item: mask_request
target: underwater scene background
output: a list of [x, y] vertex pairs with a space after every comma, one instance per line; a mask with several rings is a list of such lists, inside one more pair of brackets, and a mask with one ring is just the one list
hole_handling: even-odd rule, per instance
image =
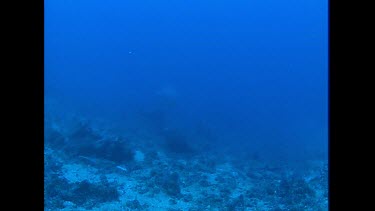
[[44, 175], [45, 210], [215, 210], [328, 210], [328, 2], [320, 0], [293, 0], [287, 1], [261, 0], [45, 0], [45, 74]]

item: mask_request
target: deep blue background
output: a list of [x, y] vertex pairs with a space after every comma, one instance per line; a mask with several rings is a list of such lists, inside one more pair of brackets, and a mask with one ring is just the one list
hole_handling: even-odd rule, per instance
[[59, 97], [71, 106], [76, 106], [92, 115], [112, 117], [114, 122], [122, 117], [132, 122], [132, 114], [139, 108], [151, 110], [161, 105], [165, 96], [158, 94], [167, 88], [177, 95], [166, 96], [175, 102], [175, 106], [168, 108], [174, 125], [179, 125], [189, 131], [199, 122], [204, 122], [219, 137], [219, 142], [239, 149], [260, 150], [263, 154], [276, 155], [284, 154], [299, 159], [304, 155], [317, 152], [326, 153], [328, 138], [328, 15], [327, 0], [293, 0], [287, 1], [265, 0], [62, 0], [45, 0], [45, 97]]

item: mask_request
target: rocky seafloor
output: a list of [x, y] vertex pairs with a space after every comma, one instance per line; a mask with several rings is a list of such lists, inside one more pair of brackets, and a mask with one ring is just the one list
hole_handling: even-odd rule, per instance
[[[126, 130], [114, 132], [88, 121], [45, 117], [45, 180], [44, 190], [45, 196], [45, 210], [151, 210], [186, 211], [211, 210], [215, 211], [268, 210], [276, 211], [289, 210], [328, 210], [328, 171], [327, 160], [321, 159], [311, 159], [298, 167], [286, 164], [266, 162], [255, 156], [249, 156], [236, 159], [232, 156], [212, 151], [195, 151], [190, 149], [188, 143], [184, 142], [182, 138], [175, 134], [161, 136], [141, 135]], [[169, 139], [158, 145], [152, 143], [161, 143], [159, 139]]]

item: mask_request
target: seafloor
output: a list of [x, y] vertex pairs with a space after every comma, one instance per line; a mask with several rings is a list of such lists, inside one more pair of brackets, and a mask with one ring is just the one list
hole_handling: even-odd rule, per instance
[[328, 210], [327, 160], [321, 159], [312, 159], [300, 165], [290, 165], [280, 162], [275, 163], [267, 162], [256, 156], [251, 156], [235, 158], [231, 155], [216, 152], [212, 150], [193, 150], [182, 136], [175, 133], [159, 134], [144, 130], [113, 129], [107, 124], [102, 124], [93, 119], [88, 120], [77, 114], [63, 113], [56, 115], [46, 112], [45, 119], [45, 210], [179, 210], [193, 211], [206, 210], [234, 211], [247, 210], [274, 210]]

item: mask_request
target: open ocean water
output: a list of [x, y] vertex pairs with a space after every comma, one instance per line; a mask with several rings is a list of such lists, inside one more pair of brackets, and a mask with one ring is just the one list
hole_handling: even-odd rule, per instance
[[292, 0], [288, 1], [264, 0], [45, 0], [45, 125], [44, 175], [45, 210], [98, 210], [235, 211], [328, 211], [328, 0]]

